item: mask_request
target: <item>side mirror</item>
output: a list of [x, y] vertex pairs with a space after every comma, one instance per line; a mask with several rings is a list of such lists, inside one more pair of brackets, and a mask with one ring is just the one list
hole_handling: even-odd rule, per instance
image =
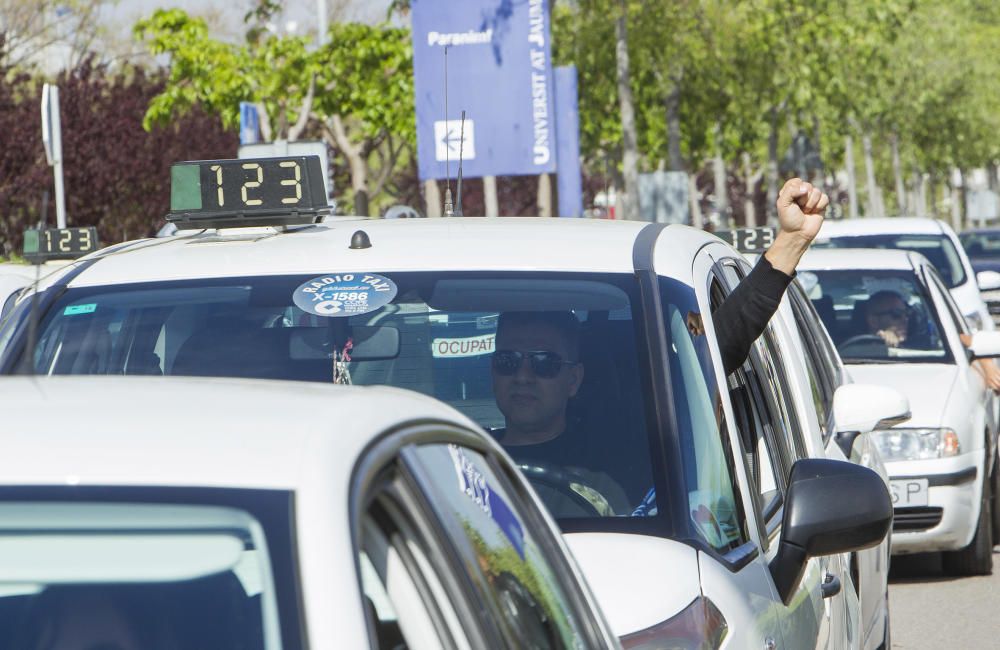
[[991, 358], [1000, 357], [1000, 331], [977, 331], [972, 334], [972, 340], [969, 346], [970, 359]]
[[882, 478], [871, 469], [849, 462], [826, 459], [806, 458], [795, 463], [790, 474], [778, 551], [769, 568], [780, 596], [787, 606], [800, 581], [809, 558], [861, 550], [875, 546], [884, 539], [890, 528], [893, 516], [891, 497]]
[[856, 435], [877, 429], [887, 428], [907, 421], [911, 416], [910, 404], [906, 395], [893, 388], [880, 385], [852, 384], [843, 384], [835, 391], [833, 401], [833, 412], [836, 428], [836, 441], [849, 459]]
[[987, 270], [985, 271], [981, 271], [976, 274], [977, 283], [980, 291], [991, 291], [1000, 289], [1000, 273], [993, 271]]

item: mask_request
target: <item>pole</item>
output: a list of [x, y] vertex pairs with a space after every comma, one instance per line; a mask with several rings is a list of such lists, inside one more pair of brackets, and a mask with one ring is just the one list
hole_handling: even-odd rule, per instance
[[64, 195], [63, 170], [60, 113], [58, 87], [54, 85], [44, 84], [43, 88], [41, 109], [42, 117], [42, 137], [48, 163], [54, 168], [54, 178], [57, 220], [57, 228], [66, 228], [65, 200]]
[[319, 47], [323, 47], [327, 41], [328, 18], [327, 11], [327, 0], [317, 0], [318, 38], [317, 40]]

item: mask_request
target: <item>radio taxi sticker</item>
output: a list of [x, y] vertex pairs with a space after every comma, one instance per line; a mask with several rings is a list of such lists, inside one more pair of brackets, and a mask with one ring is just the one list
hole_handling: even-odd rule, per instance
[[381, 275], [365, 273], [352, 274], [348, 273], [319, 276], [300, 285], [293, 293], [294, 304], [307, 313], [325, 317], [346, 317], [368, 313], [377, 310], [392, 301], [397, 294], [398, 288], [393, 281]]

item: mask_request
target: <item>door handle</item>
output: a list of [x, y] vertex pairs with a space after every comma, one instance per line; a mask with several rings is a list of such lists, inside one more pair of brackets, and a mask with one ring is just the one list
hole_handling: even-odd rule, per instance
[[824, 599], [832, 597], [840, 593], [842, 587], [840, 579], [833, 574], [827, 573], [824, 578], [821, 588], [821, 594]]

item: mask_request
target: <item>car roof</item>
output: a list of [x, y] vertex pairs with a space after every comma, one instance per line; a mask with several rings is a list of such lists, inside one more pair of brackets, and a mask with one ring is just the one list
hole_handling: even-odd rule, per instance
[[946, 224], [937, 219], [914, 217], [890, 217], [888, 218], [866, 218], [839, 220], [835, 221], [829, 220], [825, 221], [817, 237], [818, 241], [833, 237], [843, 237], [884, 234], [931, 234], [940, 235], [946, 232]]
[[859, 249], [841, 248], [819, 249], [814, 248], [806, 252], [799, 264], [798, 270], [853, 270], [857, 269], [912, 270], [926, 261], [920, 254], [909, 251], [897, 249]]
[[317, 482], [332, 491], [331, 482], [343, 485], [345, 495], [356, 459], [377, 436], [404, 422], [446, 422], [477, 430], [477, 425], [443, 403], [411, 391], [385, 387], [362, 387], [302, 382], [176, 377], [90, 377], [11, 377], [0, 380], [3, 402], [4, 453], [0, 455], [0, 485], [109, 485], [240, 488], [297, 490]]
[[[270, 228], [248, 228], [184, 232], [174, 237], [143, 241], [104, 256], [74, 280], [71, 286], [81, 286], [212, 277], [234, 277], [262, 275], [320, 274], [332, 272], [383, 272], [419, 270], [523, 270], [632, 272], [632, 245], [644, 222], [526, 218], [475, 218], [364, 220], [334, 218], [324, 223], [283, 232]], [[367, 234], [371, 247], [351, 250], [351, 237], [360, 230]]]

